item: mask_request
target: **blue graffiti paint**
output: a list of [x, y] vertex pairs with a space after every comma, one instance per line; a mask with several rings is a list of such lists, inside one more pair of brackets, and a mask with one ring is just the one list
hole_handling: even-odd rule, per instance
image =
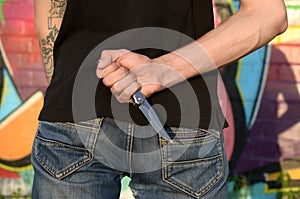
[[238, 84], [241, 89], [240, 91], [241, 93], [244, 98], [244, 102], [243, 102], [245, 113], [246, 123], [247, 127], [249, 127], [254, 111], [256, 107], [257, 103], [260, 104], [257, 100], [258, 95], [264, 85], [262, 85], [262, 79], [265, 74], [265, 65], [266, 47], [263, 47], [258, 50], [254, 52], [243, 58], [242, 63], [240, 70], [239, 78], [237, 80]]
[[250, 186], [246, 186], [241, 188], [241, 189], [235, 191], [234, 188], [234, 182], [228, 182], [227, 188], [228, 190], [228, 198], [233, 199], [277, 199], [277, 193], [266, 193], [266, 191], [265, 187], [267, 186], [269, 186], [264, 183], [257, 183]]
[[0, 121], [1, 121], [10, 114], [22, 104], [21, 98], [20, 97], [16, 89], [16, 87], [12, 80], [12, 79], [8, 72], [6, 68], [4, 68], [3, 73], [4, 87], [2, 92], [2, 98], [0, 106]]
[[232, 0], [234, 6], [236, 11], [239, 9], [240, 5], [240, 1], [238, 0]]

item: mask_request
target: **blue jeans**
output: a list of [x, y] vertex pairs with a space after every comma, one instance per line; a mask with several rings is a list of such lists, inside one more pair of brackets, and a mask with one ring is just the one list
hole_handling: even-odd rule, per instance
[[227, 194], [225, 185], [228, 172], [227, 162], [223, 142], [222, 131], [197, 129], [173, 128], [168, 129], [170, 136], [175, 138], [173, 142], [169, 142], [158, 136], [151, 126], [139, 126], [134, 124], [117, 121], [107, 118], [100, 118], [93, 120], [75, 123], [60, 123], [40, 122], [33, 145], [32, 162], [35, 173], [32, 195], [33, 199], [45, 199], [49, 198], [58, 199], [74, 198], [85, 199], [119, 199], [121, 180], [126, 175], [131, 178], [130, 186], [135, 198], [168, 199], [189, 199], [196, 198], [227, 199]]

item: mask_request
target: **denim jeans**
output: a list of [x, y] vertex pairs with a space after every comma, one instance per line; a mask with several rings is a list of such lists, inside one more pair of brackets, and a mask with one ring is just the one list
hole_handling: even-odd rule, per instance
[[32, 195], [32, 199], [46, 199], [50, 198], [57, 199], [63, 198], [94, 199], [119, 199], [121, 180], [126, 175], [131, 178], [130, 187], [135, 198], [168, 199], [189, 199], [196, 198], [227, 199], [227, 194], [225, 185], [228, 172], [227, 162], [224, 148], [222, 131], [197, 129], [196, 130], [181, 128], [169, 128], [168, 132], [173, 139], [172, 143], [158, 136], [151, 126], [139, 126], [134, 124], [117, 121], [107, 118], [101, 118], [93, 120], [75, 123], [40, 122], [33, 145], [32, 162], [35, 173]]

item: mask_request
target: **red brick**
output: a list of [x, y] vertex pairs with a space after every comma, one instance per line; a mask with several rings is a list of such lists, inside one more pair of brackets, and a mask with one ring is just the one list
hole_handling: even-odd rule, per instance
[[24, 19], [29, 20], [34, 18], [34, 7], [33, 0], [7, 0], [3, 5], [3, 10], [4, 18], [7, 19]]
[[23, 87], [19, 87], [18, 89], [21, 96], [22, 101], [24, 101], [34, 94], [37, 90], [37, 89], [32, 87], [28, 87], [22, 86]]
[[8, 35], [1, 36], [1, 37], [4, 48], [7, 53], [13, 52], [14, 53], [40, 53], [40, 50], [38, 42], [35, 36], [28, 36], [24, 37], [9, 35]]
[[300, 122], [300, 101], [296, 101], [294, 102], [287, 102], [289, 103], [283, 102], [279, 102], [277, 106], [279, 108], [277, 108], [278, 110], [276, 111], [280, 111], [281, 106], [279, 105], [283, 105], [282, 108], [287, 110], [282, 110], [284, 111], [282, 115], [281, 113], [281, 117], [283, 117], [287, 119], [294, 119], [298, 118]]
[[47, 82], [44, 70], [40, 71], [33, 71], [34, 73], [33, 86], [37, 86], [41, 88], [46, 88], [48, 86], [48, 82]]
[[279, 74], [278, 70], [278, 66], [279, 64], [274, 63], [270, 63], [268, 71], [267, 81], [276, 81], [280, 78], [278, 78], [278, 72]]
[[251, 131], [249, 139], [251, 139], [250, 142], [254, 142], [258, 141], [259, 142], [263, 142], [267, 140], [276, 143], [277, 141], [279, 132], [276, 131], [277, 125], [276, 119], [275, 118], [273, 119], [257, 119]]
[[26, 69], [33, 67], [35, 68], [36, 67], [40, 68], [42, 67], [42, 63], [40, 54], [38, 53], [30, 54], [32, 53], [7, 53], [8, 60], [10, 61], [10, 65], [12, 66], [13, 70]]
[[300, 153], [300, 139], [294, 136], [293, 137], [281, 136], [280, 135], [279, 144], [282, 156], [281, 158], [284, 159], [292, 159], [296, 157], [299, 157]]
[[283, 44], [279, 45], [273, 45], [272, 50], [270, 63], [286, 64], [300, 64], [300, 45], [294, 45]]
[[300, 82], [300, 64], [294, 64], [270, 63], [268, 73], [268, 81], [276, 81], [293, 82]]
[[278, 65], [279, 79], [280, 80], [290, 82], [300, 82], [300, 64], [294, 65], [289, 65], [283, 64], [279, 66]]
[[284, 51], [281, 50], [278, 46], [272, 45], [272, 48], [270, 60], [270, 64], [288, 64], [288, 62], [285, 56]]
[[13, 76], [13, 78], [15, 82], [19, 87], [22, 86], [30, 86], [32, 85], [33, 77], [33, 72], [30, 70], [24, 70], [18, 73], [15, 73]]
[[286, 102], [292, 101], [300, 101], [300, 95], [299, 97], [300, 91], [300, 83], [295, 83], [277, 82], [267, 82], [267, 83], [264, 94], [264, 98], [268, 100], [275, 101], [277, 101], [278, 96], [281, 92]]
[[27, 36], [35, 36], [34, 24], [33, 21], [29, 21], [18, 19], [5, 19], [5, 25], [1, 25], [0, 34], [3, 35], [10, 35]]
[[246, 157], [239, 160], [235, 169], [235, 172], [240, 173], [242, 173], [253, 170], [253, 169], [258, 168], [261, 163], [260, 163], [261, 161], [255, 158], [250, 159], [246, 154]]
[[[260, 142], [256, 142], [254, 141], [251, 146], [254, 148], [255, 148], [255, 153], [254, 157], [255, 157], [263, 162], [264, 161], [267, 159], [269, 161], [273, 161], [275, 162], [279, 160], [280, 156], [280, 152], [279, 147], [277, 143], [271, 140], [264, 140]], [[246, 150], [245, 153], [247, 154]]]
[[276, 118], [277, 112], [276, 108], [277, 106], [277, 102], [264, 99], [262, 99], [262, 101], [260, 105], [259, 110], [257, 117], [257, 121], [259, 119], [272, 119]]

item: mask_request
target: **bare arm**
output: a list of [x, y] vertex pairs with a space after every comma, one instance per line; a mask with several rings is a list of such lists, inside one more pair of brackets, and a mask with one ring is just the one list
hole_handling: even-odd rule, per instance
[[41, 52], [43, 62], [46, 76], [48, 83], [50, 82], [52, 77], [54, 66], [53, 57], [53, 53], [54, 43], [58, 34], [62, 21], [66, 6], [67, 0], [34, 0], [35, 18], [35, 30], [39, 41]]
[[[211, 70], [215, 67], [220, 67], [232, 62], [253, 51], [266, 44], [279, 34], [283, 33], [287, 27], [287, 19], [285, 6], [283, 0], [240, 0], [240, 10], [219, 26], [198, 39], [196, 43], [187, 46], [177, 51], [180, 55], [182, 55], [194, 65], [192, 66], [180, 57], [173, 53], [168, 54], [157, 59], [157, 61], [171, 65], [186, 78], [194, 76], [200, 73], [204, 73]], [[166, 73], [165, 84], [170, 85], [176, 83], [176, 79], [173, 79], [168, 75]], [[206, 53], [198, 52], [199, 46]], [[205, 64], [212, 62], [214, 66], [206, 65]]]
[[[128, 101], [133, 93], [140, 87], [143, 93], [148, 96], [159, 91], [165, 87], [171, 86], [185, 79], [201, 74], [225, 65], [234, 61], [266, 44], [279, 34], [285, 31], [287, 27], [287, 18], [284, 0], [240, 0], [240, 10], [219, 26], [200, 38], [195, 42], [173, 52], [152, 60], [144, 56], [129, 52], [129, 53], [120, 52], [120, 56], [116, 56], [117, 52], [107, 52], [101, 57], [104, 61], [98, 65], [97, 76], [103, 79], [104, 84], [110, 88], [120, 102], [124, 102]], [[112, 64], [107, 66], [107, 60], [111, 60], [128, 69], [130, 73], [121, 67], [119, 68]], [[144, 67], [140, 70], [136, 70], [137, 66], [141, 66], [146, 64], [150, 67]], [[155, 65], [164, 65], [169, 67], [158, 67]], [[121, 85], [126, 79], [126, 87]], [[132, 72], [136, 77], [130, 78]], [[115, 54], [110, 56], [108, 54]]]

